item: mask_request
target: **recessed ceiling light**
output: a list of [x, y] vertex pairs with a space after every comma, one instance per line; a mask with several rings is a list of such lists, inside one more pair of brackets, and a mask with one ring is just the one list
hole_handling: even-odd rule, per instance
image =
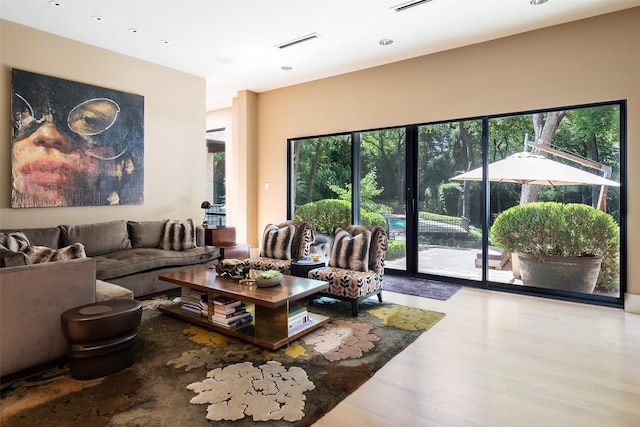
[[49, 3], [52, 6], [61, 8], [65, 6], [63, 2], [54, 0], [49, 1]]
[[223, 64], [230, 64], [234, 61], [230, 58], [224, 57], [218, 57], [214, 60], [216, 60], [216, 62]]
[[172, 44], [171, 43], [171, 41], [166, 39], [162, 39], [161, 41], [160, 39], [160, 43], [166, 45]]
[[281, 70], [283, 70], [287, 71], [292, 70], [292, 67], [290, 66], [281, 66]]
[[93, 20], [97, 22], [104, 22], [107, 20], [101, 16], [97, 15], [94, 15], [90, 18]]
[[137, 28], [131, 27], [133, 28], [129, 28], [128, 30], [130, 33], [137, 34], [141, 33], [141, 30]]
[[389, 39], [382, 39], [378, 41], [379, 44], [383, 46], [391, 45], [393, 42], [393, 40]]
[[549, 0], [530, 0], [530, 4], [533, 5], [539, 5], [547, 2]]

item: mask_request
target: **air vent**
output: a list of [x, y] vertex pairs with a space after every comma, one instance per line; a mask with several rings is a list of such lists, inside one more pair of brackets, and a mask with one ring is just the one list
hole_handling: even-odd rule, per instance
[[395, 6], [391, 7], [392, 10], [393, 8], [396, 12], [400, 12], [413, 7], [432, 1], [433, 0], [413, 0], [411, 1], [399, 4]]
[[319, 34], [315, 33], [311, 33], [311, 34], [306, 35], [296, 39], [290, 41], [275, 45], [276, 48], [283, 49], [301, 43], [306, 42], [308, 41], [319, 37]]

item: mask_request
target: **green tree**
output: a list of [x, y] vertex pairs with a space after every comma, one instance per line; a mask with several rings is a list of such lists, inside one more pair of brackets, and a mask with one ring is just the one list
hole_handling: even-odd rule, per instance
[[[384, 192], [384, 188], [377, 188], [377, 180], [376, 169], [374, 168], [367, 173], [361, 180], [360, 185], [360, 203], [361, 207], [364, 211], [376, 213], [383, 215], [391, 213], [391, 209], [383, 204], [375, 202], [373, 198]], [[352, 198], [352, 184], [348, 184], [343, 187], [336, 185], [330, 185], [329, 188], [337, 194], [341, 200], [351, 202]]]

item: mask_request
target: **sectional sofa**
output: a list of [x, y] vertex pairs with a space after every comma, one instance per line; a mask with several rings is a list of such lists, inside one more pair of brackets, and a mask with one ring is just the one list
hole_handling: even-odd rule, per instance
[[[175, 221], [163, 220], [139, 222], [135, 221], [117, 220], [107, 222], [14, 230], [0, 230], [0, 233], [22, 232], [28, 240], [29, 246], [38, 246], [56, 250], [80, 243], [84, 246], [85, 254], [96, 261], [96, 279], [102, 280], [122, 286], [133, 291], [135, 297], [141, 297], [175, 288], [175, 284], [159, 281], [159, 276], [164, 273], [203, 264], [210, 264], [220, 257], [219, 248], [204, 245], [204, 229], [188, 221]], [[195, 237], [195, 245], [185, 244], [193, 239], [188, 236], [179, 241], [177, 230], [185, 231], [185, 226], [192, 229], [187, 232]]]
[[[2, 249], [0, 256], [1, 265], [11, 265], [0, 268], [0, 377], [11, 375], [65, 357], [66, 344], [60, 326], [60, 315], [68, 309], [97, 301], [121, 297], [139, 297], [175, 288], [174, 284], [158, 280], [161, 274], [198, 265], [213, 265], [219, 256], [218, 248], [204, 245], [204, 229], [179, 221], [151, 221], [139, 222], [119, 220], [100, 223], [16, 230], [0, 230], [0, 237], [20, 236], [20, 241], [29, 247]], [[36, 263], [46, 257], [50, 262]], [[25, 259], [24, 266], [15, 260]], [[197, 246], [192, 248], [195, 237]]]

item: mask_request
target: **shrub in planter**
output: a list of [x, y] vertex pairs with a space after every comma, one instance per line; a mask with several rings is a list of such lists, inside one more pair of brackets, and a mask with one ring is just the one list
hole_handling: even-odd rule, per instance
[[537, 202], [512, 207], [498, 215], [490, 230], [490, 239], [499, 246], [512, 253], [526, 253], [540, 260], [550, 256], [573, 257], [603, 257], [597, 284], [598, 289], [610, 291], [619, 287], [618, 279], [619, 267], [619, 227], [611, 216], [599, 210], [583, 204], [565, 204], [554, 202]]
[[[308, 203], [299, 207], [294, 214], [294, 219], [296, 220], [309, 222], [313, 227], [315, 232], [329, 236], [333, 235], [335, 229], [339, 227], [344, 229], [351, 224], [351, 203], [347, 201], [334, 199], [325, 199]], [[380, 214], [361, 210], [360, 219], [361, 224], [367, 226], [381, 226], [386, 229], [386, 222], [383, 216]]]
[[331, 236], [337, 227], [345, 228], [351, 223], [351, 204], [346, 201], [334, 199], [324, 199], [315, 202], [311, 202], [301, 206], [297, 209], [294, 215], [294, 220], [306, 221], [312, 224], [315, 232], [326, 235]]
[[385, 259], [390, 260], [405, 257], [406, 255], [406, 241], [390, 240], [388, 242], [388, 247], [387, 251], [385, 255]]

